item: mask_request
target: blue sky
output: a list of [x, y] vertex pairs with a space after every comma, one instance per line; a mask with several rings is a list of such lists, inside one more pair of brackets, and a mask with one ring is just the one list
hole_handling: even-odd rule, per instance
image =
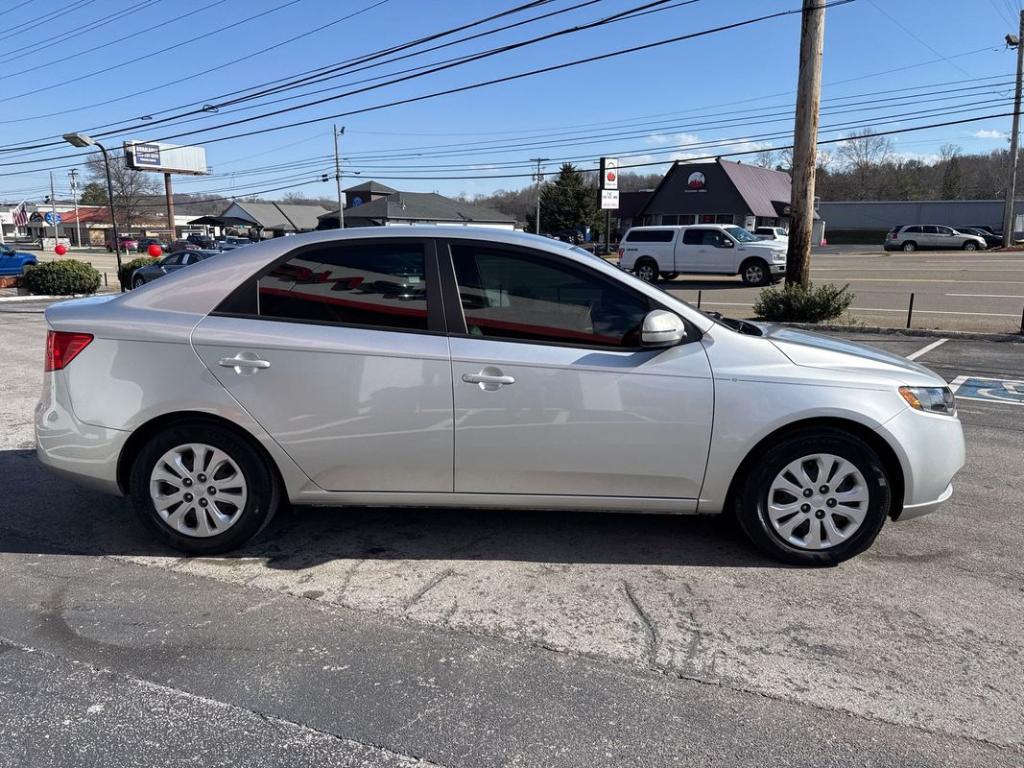
[[[507, 31], [304, 88], [330, 91], [257, 109], [257, 101], [188, 116], [184, 125], [150, 126], [139, 117], [182, 115], [229, 93], [383, 49], [520, 5], [512, 0], [473, 2], [447, 0], [58, 0], [33, 0], [3, 14], [0, 60], [5, 73], [0, 90], [0, 145], [46, 142], [70, 130], [125, 130], [107, 140], [114, 147], [124, 139], [153, 140], [352, 90], [353, 82], [518, 41], [635, 8], [642, 0], [604, 0]], [[618, 155], [623, 165], [649, 163], [638, 171], [663, 170], [667, 160], [786, 144], [797, 71], [799, 15], [792, 15], [636, 53], [484, 88], [336, 119], [346, 129], [342, 142], [346, 185], [373, 178], [403, 190], [477, 194], [529, 184], [529, 157], [571, 158], [590, 169], [601, 155]], [[1008, 112], [1015, 58], [1002, 42], [1020, 8], [1018, 0], [857, 0], [827, 11], [821, 138], [840, 136], [851, 128], [828, 130], [833, 125], [894, 128]], [[799, 7], [799, 0], [672, 0], [664, 10], [540, 43], [427, 76], [240, 126], [169, 140], [173, 143], [200, 143], [233, 133], [350, 111], [604, 53]], [[211, 177], [177, 179], [177, 191], [243, 194], [281, 187], [330, 197], [335, 185], [313, 180], [332, 169], [330, 120], [264, 134], [206, 144]], [[80, 163], [85, 154], [66, 145], [0, 155], [0, 201], [39, 200], [48, 185], [48, 167]], [[969, 153], [1004, 147], [1009, 117], [894, 136], [897, 153], [928, 158], [950, 141]], [[465, 35], [568, 8], [582, 0], [557, 0], [460, 34]], [[200, 76], [194, 75], [272, 46], [278, 47]], [[58, 191], [67, 189], [67, 167], [54, 170]], [[896, 123], [897, 115], [924, 110], [930, 114]], [[302, 90], [264, 97], [282, 99]]]

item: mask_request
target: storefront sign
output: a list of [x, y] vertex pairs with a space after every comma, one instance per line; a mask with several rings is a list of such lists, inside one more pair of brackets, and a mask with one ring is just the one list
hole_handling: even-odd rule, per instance
[[607, 189], [603, 189], [601, 192], [601, 209], [607, 209], [616, 210], [619, 206], [619, 191], [616, 189], [611, 190]]
[[705, 176], [702, 172], [696, 171], [691, 173], [687, 180], [686, 192], [706, 192], [706, 180]]

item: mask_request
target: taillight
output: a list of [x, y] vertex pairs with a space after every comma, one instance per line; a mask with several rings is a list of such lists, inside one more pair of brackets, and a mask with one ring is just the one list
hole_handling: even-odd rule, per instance
[[66, 367], [94, 338], [92, 334], [84, 333], [54, 331], [50, 330], [47, 335], [44, 371], [53, 371], [60, 370]]

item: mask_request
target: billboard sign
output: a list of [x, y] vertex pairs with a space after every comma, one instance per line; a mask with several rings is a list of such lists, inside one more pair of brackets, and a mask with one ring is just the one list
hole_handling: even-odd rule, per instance
[[605, 157], [600, 159], [601, 173], [601, 184], [600, 186], [602, 190], [618, 190], [618, 170], [619, 164], [617, 158], [613, 158]]
[[181, 146], [152, 142], [143, 142], [125, 141], [124, 146], [125, 160], [127, 167], [135, 170], [196, 175], [206, 175], [208, 171], [204, 146]]
[[616, 210], [619, 206], [619, 191], [616, 189], [612, 190], [604, 189], [601, 192], [601, 209], [607, 209]]

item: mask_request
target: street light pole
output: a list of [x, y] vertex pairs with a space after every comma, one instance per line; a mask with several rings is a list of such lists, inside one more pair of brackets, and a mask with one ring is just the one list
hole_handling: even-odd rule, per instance
[[56, 205], [52, 170], [49, 174], [50, 184], [50, 189], [51, 215], [54, 232], [55, 248], [59, 243], [59, 235]]
[[[103, 155], [108, 194], [109, 211], [111, 218], [113, 241], [118, 270], [118, 277], [120, 282], [122, 264], [119, 239], [117, 229], [113, 189], [108, 152], [103, 145], [84, 133], [76, 132], [63, 135], [64, 140], [73, 146], [80, 148], [96, 145]], [[121, 292], [126, 291], [125, 286], [121, 283]]]
[[541, 197], [541, 185], [543, 180], [542, 165], [548, 158], [532, 158], [531, 161], [537, 163], [537, 169], [534, 177], [537, 183], [536, 211], [535, 212], [535, 234], [540, 234], [540, 219]]
[[333, 128], [335, 163], [335, 174], [337, 195], [337, 199], [339, 208], [338, 215], [338, 225], [339, 229], [344, 229], [344, 216], [342, 196], [341, 176], [338, 135], [343, 135], [345, 130], [344, 126], [339, 130], [335, 124]]
[[1024, 10], [1021, 9], [1018, 36], [1006, 35], [1007, 46], [1017, 48], [1017, 67], [1014, 108], [1010, 141], [1010, 155], [1009, 170], [1003, 218], [1003, 247], [1012, 247], [1014, 240], [1014, 209], [1018, 154], [1019, 128], [1022, 93], [1022, 72], [1024, 72], [1024, 17]]

